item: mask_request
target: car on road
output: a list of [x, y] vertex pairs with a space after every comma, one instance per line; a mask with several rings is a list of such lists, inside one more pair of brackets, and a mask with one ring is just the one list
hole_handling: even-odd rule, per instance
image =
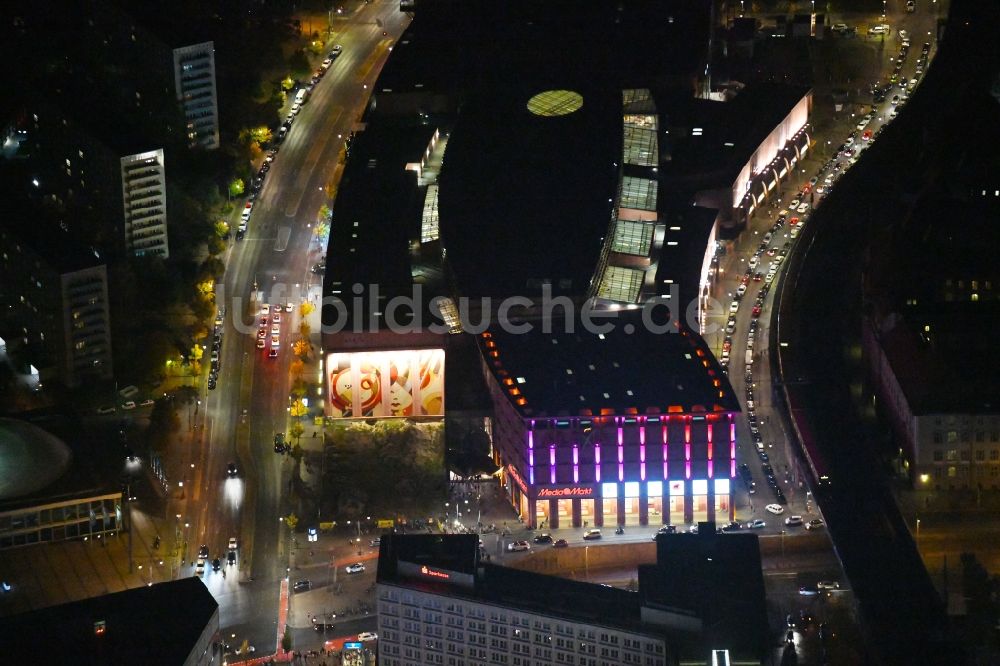
[[761, 519], [755, 519], [746, 523], [746, 529], [762, 529], [766, 527], [766, 522]]
[[264, 316], [266, 316], [270, 314], [270, 305], [266, 303], [265, 303], [261, 305], [261, 309], [260, 314]]
[[310, 527], [307, 531], [307, 542], [318, 542], [318, 531], [316, 527]]
[[739, 301], [735, 300], [731, 302], [731, 304], [729, 310], [730, 313], [733, 314], [737, 313], [739, 308]]
[[270, 329], [272, 335], [280, 335], [280, 325], [277, 323], [273, 323]]
[[816, 583], [816, 587], [820, 590], [836, 590], [840, 589], [840, 584], [836, 581], [823, 580]]
[[125, 402], [121, 404], [121, 406], [123, 410], [130, 410], [135, 409], [137, 405], [134, 401], [130, 400]]
[[890, 26], [886, 24], [881, 24], [870, 27], [868, 30], [868, 35], [883, 35], [888, 34], [890, 30]]
[[601, 529], [593, 528], [586, 531], [583, 536], [583, 540], [594, 540], [602, 538]]
[[755, 272], [752, 279], [756, 282], [759, 282], [763, 280], [763, 273], [761, 272]]
[[815, 586], [803, 586], [799, 588], [799, 594], [803, 596], [815, 596], [819, 594], [819, 589]]
[[280, 347], [280, 336], [276, 334], [272, 334], [271, 339], [271, 348], [276, 349]]
[[140, 407], [147, 407], [155, 405], [155, 401], [152, 399], [148, 399], [141, 401], [139, 404]]
[[747, 285], [745, 284], [740, 284], [737, 289], [737, 296], [742, 297], [745, 293], [747, 289]]
[[272, 348], [269, 353], [268, 356], [270, 359], [274, 359], [278, 357], [278, 349], [274, 348]]
[[117, 409], [113, 406], [104, 406], [97, 408], [96, 412], [101, 415], [107, 415], [116, 413]]
[[343, 49], [342, 45], [337, 44], [332, 47], [329, 53], [329, 57], [334, 58], [340, 55]]
[[268, 332], [266, 328], [267, 327], [262, 327], [258, 329], [257, 334], [257, 338], [263, 340], [267, 338]]
[[546, 543], [551, 543], [553, 540], [551, 534], [543, 533], [538, 535], [533, 538], [533, 542], [537, 544]]
[[266, 348], [266, 342], [264, 338], [258, 338], [256, 342], [256, 346], [258, 349], [262, 349]]
[[234, 478], [237, 476], [238, 472], [236, 464], [234, 462], [230, 462], [227, 466], [227, 474], [230, 478]]
[[810, 204], [807, 202], [803, 202], [796, 209], [799, 214], [803, 214], [807, 212], [809, 210]]
[[721, 532], [726, 533], [739, 531], [743, 529], [743, 525], [738, 522], [733, 521], [724, 526], [720, 530]]
[[214, 558], [212, 562], [212, 567], [213, 571], [219, 571], [221, 567], [221, 560], [218, 558]]
[[204, 558], [198, 558], [195, 569], [195, 576], [203, 576], [205, 572], [206, 562]]
[[510, 552], [519, 552], [526, 551], [530, 550], [530, 545], [527, 541], [522, 540], [518, 541], [515, 541], [507, 545], [507, 550]]
[[272, 322], [275, 324], [280, 324], [281, 320], [280, 309], [276, 309], [274, 313], [272, 315]]
[[770, 513], [775, 515], [779, 515], [783, 514], [785, 510], [784, 507], [779, 504], [769, 504], [765, 506], [765, 510]]
[[228, 551], [227, 559], [228, 565], [235, 565], [236, 561], [236, 553], [233, 549]]
[[303, 579], [295, 582], [293, 586], [293, 592], [300, 592], [309, 590], [313, 587], [311, 581], [307, 579]]
[[553, 548], [561, 548], [568, 547], [568, 543], [566, 539], [557, 539], [553, 544]]
[[820, 519], [814, 519], [810, 521], [804, 525], [807, 530], [813, 530], [820, 529], [824, 527], [824, 521]]
[[803, 518], [799, 515], [792, 515], [787, 517], [784, 522], [786, 526], [799, 526], [803, 525]]
[[230, 551], [234, 551], [238, 549], [237, 537], [230, 537], [228, 543], [228, 548]]
[[276, 453], [283, 453], [285, 449], [284, 433], [276, 433], [274, 436], [274, 449]]
[[[762, 309], [760, 305], [755, 304], [751, 311], [752, 317], [758, 317], [761, 313]], [[773, 273], [768, 273], [766, 282], [770, 282], [773, 278]]]
[[377, 538], [371, 540], [370, 543], [370, 547], [380, 547], [381, 543], [381, 538], [379, 537], [375, 537]]
[[209, 549], [206, 544], [202, 544], [199, 549], [199, 558], [202, 559], [209, 557]]
[[373, 632], [363, 632], [358, 634], [357, 640], [360, 642], [367, 642], [376, 641], [378, 638], [377, 634]]
[[322, 61], [321, 66], [324, 70], [328, 69], [332, 64], [333, 60], [332, 59], [328, 57]]
[[345, 569], [346, 573], [352, 574], [365, 572], [366, 568], [364, 564], [359, 562], [346, 566]]

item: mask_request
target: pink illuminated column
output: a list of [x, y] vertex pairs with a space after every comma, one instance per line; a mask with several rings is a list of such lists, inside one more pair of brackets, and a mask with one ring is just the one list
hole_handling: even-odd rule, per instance
[[687, 421], [684, 426], [685, 448], [685, 475], [687, 479], [691, 479], [691, 442], [690, 444], [691, 432], [690, 417], [686, 417]]
[[534, 452], [533, 431], [528, 431], [528, 454], [529, 476], [529, 483], [533, 486], [535, 482], [534, 475]]
[[577, 444], [573, 444], [572, 452], [573, 460], [573, 483], [579, 483], [579, 449]]
[[623, 429], [620, 425], [617, 429], [617, 443], [618, 477], [619, 482], [622, 482], [624, 477], [623, 470]]
[[713, 433], [713, 425], [710, 423], [707, 424], [707, 455], [708, 463], [707, 461], [708, 478], [713, 478], [714, 465], [713, 456], [713, 443], [712, 439]]
[[645, 432], [645, 425], [641, 425], [639, 428], [640, 450], [640, 481], [646, 481], [646, 455]]
[[665, 480], [669, 478], [668, 462], [668, 421], [665, 419], [662, 429], [662, 448], [663, 470], [663, 479]]
[[595, 472], [595, 479], [597, 483], [601, 482], [601, 447], [599, 443], [595, 443], [594, 446]]
[[550, 480], [551, 485], [556, 483], [556, 449], [554, 444], [550, 444], [549, 449]]

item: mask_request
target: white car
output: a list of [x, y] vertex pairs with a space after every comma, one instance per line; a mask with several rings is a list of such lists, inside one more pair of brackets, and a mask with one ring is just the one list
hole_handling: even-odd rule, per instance
[[261, 315], [269, 315], [270, 313], [270, 305], [266, 303], [261, 306]]
[[783, 514], [785, 510], [784, 507], [778, 504], [769, 504], [765, 506], [765, 510], [770, 513], [775, 515], [779, 515]]
[[271, 327], [271, 334], [274, 335], [280, 335], [280, 325], [276, 323], [274, 323]]
[[378, 638], [377, 634], [373, 632], [363, 632], [358, 634], [357, 641], [362, 642], [367, 642], [376, 641]]
[[100, 407], [96, 410], [98, 414], [103, 415], [107, 415], [116, 413], [116, 408], [112, 406], [104, 406]]
[[729, 310], [730, 313], [733, 314], [737, 313], [739, 308], [739, 301], [734, 300], [731, 304]]
[[753, 257], [752, 257], [748, 264], [750, 269], [755, 269], [759, 262], [759, 258], [755, 256]]
[[790, 210], [791, 209], [797, 209], [800, 203], [801, 203], [799, 199], [793, 199], [789, 205]]
[[803, 518], [799, 515], [793, 515], [786, 518], [784, 522], [786, 526], [799, 526], [803, 525]]
[[797, 208], [797, 212], [800, 214], [806, 213], [811, 205], [807, 202], [802, 202]]
[[765, 521], [761, 519], [756, 519], [747, 523], [746, 526], [749, 529], [763, 529], [766, 525]]
[[259, 338], [257, 339], [257, 343], [256, 345], [258, 349], [262, 349], [266, 348], [266, 342], [264, 338]]
[[279, 306], [272, 315], [272, 322], [275, 324], [281, 323], [280, 308]]
[[507, 548], [509, 552], [519, 552], [526, 551], [530, 550], [530, 544], [526, 541], [516, 541], [509, 544]]
[[747, 287], [745, 284], [740, 284], [737, 289], [737, 295], [741, 297], [746, 293]]
[[124, 402], [121, 406], [123, 410], [131, 410], [136, 408], [136, 403], [133, 401], [129, 400], [129, 401]]
[[345, 571], [349, 574], [362, 573], [367, 569], [363, 563], [355, 563], [345, 567]]
[[800, 226], [796, 226], [791, 229], [790, 233], [790, 237], [793, 239], [797, 237], [799, 235], [800, 231]]
[[821, 590], [836, 590], [840, 589], [839, 582], [835, 581], [819, 581], [816, 585], [817, 588]]
[[206, 561], [202, 558], [198, 558], [195, 570], [195, 576], [202, 576], [205, 572]]
[[276, 349], [280, 347], [280, 339], [278, 335], [272, 335], [271, 340], [271, 348]]
[[230, 537], [229, 540], [228, 545], [228, 549], [232, 551], [236, 551], [238, 546], [236, 537]]
[[290, 302], [286, 304], [285, 309], [286, 313], [290, 313], [292, 312], [294, 307], [292, 303], [290, 303]]
[[872, 26], [868, 31], [868, 35], [881, 35], [888, 34], [890, 30], [890, 26], [886, 24], [882, 24], [880, 25]]
[[324, 70], [328, 69], [331, 66], [332, 62], [331, 58], [327, 58], [322, 61], [321, 67]]

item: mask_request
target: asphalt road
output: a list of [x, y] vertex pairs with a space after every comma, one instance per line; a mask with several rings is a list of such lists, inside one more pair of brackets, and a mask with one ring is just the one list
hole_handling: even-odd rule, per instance
[[[188, 558], [194, 556], [200, 543], [208, 545], [213, 556], [224, 553], [229, 536], [239, 538], [238, 567], [227, 567], [227, 574], [206, 572], [204, 580], [220, 604], [220, 622], [232, 645], [246, 639], [266, 653], [273, 642], [279, 582], [286, 574], [288, 533], [279, 518], [290, 511], [286, 488], [292, 471], [290, 458], [273, 453], [273, 433], [285, 431], [290, 383], [291, 343], [297, 335], [300, 312], [281, 312], [279, 356], [273, 360], [255, 346], [260, 303], [295, 303], [310, 299], [320, 300], [321, 278], [309, 269], [326, 251], [315, 242], [312, 228], [320, 206], [328, 202], [327, 187], [333, 179], [340, 147], [358, 117], [393, 36], [399, 36], [409, 19], [390, 3], [363, 5], [356, 14], [335, 19], [334, 37], [344, 50], [313, 90], [276, 155], [253, 210], [245, 239], [234, 244], [228, 253], [224, 283], [216, 288], [226, 306], [220, 371], [216, 390], [201, 389], [202, 401], [192, 416], [192, 429], [202, 434], [192, 450], [187, 502], [181, 521], [187, 523]], [[227, 478], [226, 465], [235, 461], [239, 470], [238, 478]]]

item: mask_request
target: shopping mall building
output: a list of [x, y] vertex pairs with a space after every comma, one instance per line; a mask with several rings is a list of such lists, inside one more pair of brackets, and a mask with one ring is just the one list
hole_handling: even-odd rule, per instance
[[338, 419], [409, 418], [416, 421], [445, 421], [447, 436], [479, 427], [489, 435], [497, 474], [524, 523], [549, 527], [660, 524], [732, 520], [738, 402], [723, 370], [701, 336], [709, 327], [725, 323], [725, 313], [709, 298], [726, 236], [741, 228], [753, 208], [771, 201], [809, 146], [807, 123], [812, 94], [807, 89], [775, 84], [712, 91], [707, 72], [710, 25], [709, 3], [639, 2], [626, 8], [602, 2], [569, 15], [530, 3], [472, 3], [419, 11], [393, 49], [353, 140], [335, 204], [324, 286], [323, 333], [328, 417]]

